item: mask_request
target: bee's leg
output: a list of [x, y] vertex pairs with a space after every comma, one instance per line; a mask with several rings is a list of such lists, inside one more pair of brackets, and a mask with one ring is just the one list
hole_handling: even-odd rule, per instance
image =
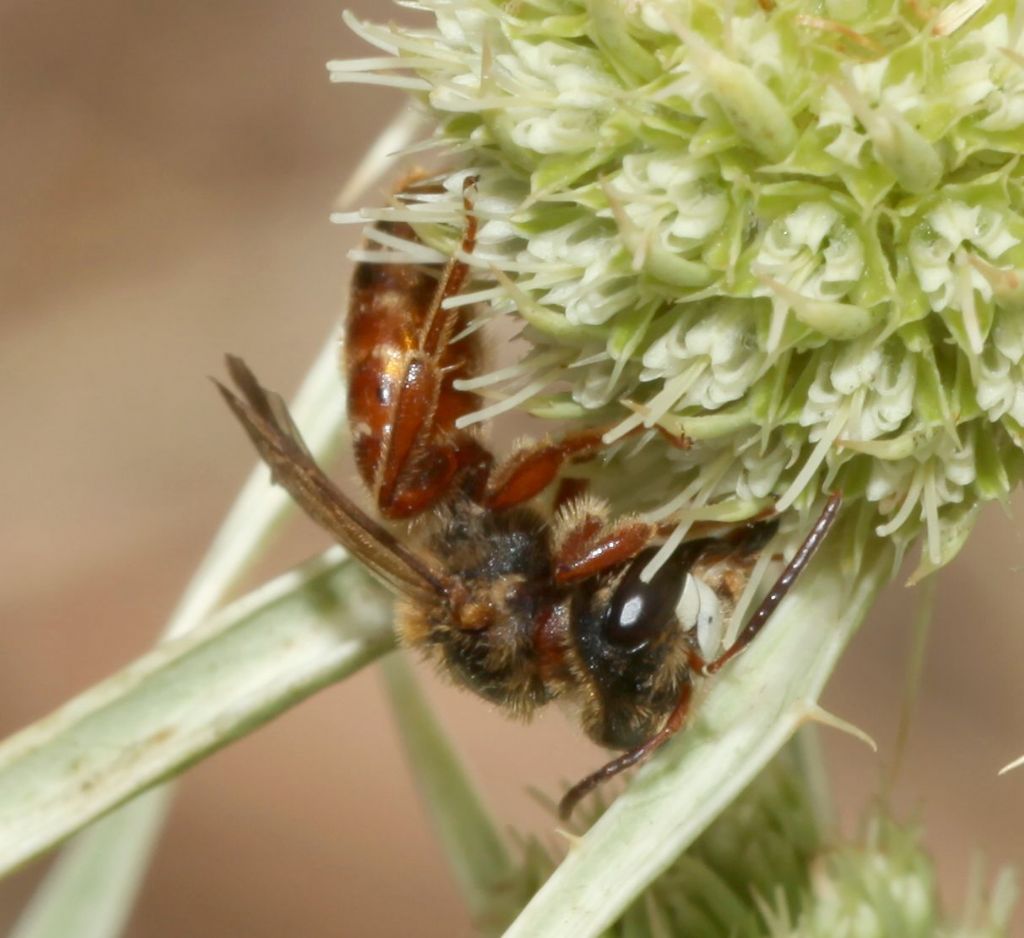
[[557, 441], [546, 441], [524, 447], [512, 453], [492, 471], [483, 500], [486, 506], [495, 509], [504, 509], [524, 503], [537, 495], [555, 480], [563, 466], [572, 459], [584, 459], [594, 455], [601, 447], [602, 430], [587, 430], [568, 435]]
[[[585, 484], [585, 480], [562, 479], [556, 498], [556, 507], [560, 509], [555, 525], [554, 574], [557, 583], [566, 584], [580, 581], [631, 560], [656, 539], [669, 535], [677, 525], [671, 522], [655, 524], [631, 517], [609, 522], [600, 502], [580, 498], [580, 489], [571, 483]], [[751, 563], [774, 535], [779, 525], [772, 509], [766, 509], [739, 527], [735, 523], [701, 522], [691, 525], [687, 540], [707, 540], [702, 556], [707, 564], [728, 558]]]
[[[452, 311], [444, 309], [444, 302], [458, 294], [469, 275], [469, 264], [457, 256], [453, 256], [446, 265], [422, 328], [419, 341], [419, 349], [428, 353], [439, 350], [449, 342], [456, 317]], [[473, 202], [471, 193], [477, 182], [477, 176], [468, 176], [463, 181], [463, 201], [465, 224], [459, 253], [465, 256], [471, 255], [476, 245], [478, 221], [473, 211]]]
[[[577, 501], [578, 509], [570, 507], [560, 515], [555, 529], [554, 574], [557, 583], [566, 584], [580, 581], [633, 559], [654, 540], [668, 535], [676, 526], [672, 523], [653, 524], [634, 517], [622, 518], [610, 523], [598, 502]], [[690, 540], [708, 540], [701, 555], [710, 563], [729, 557], [740, 559], [755, 558], [777, 529], [777, 519], [764, 517], [770, 511], [739, 527], [730, 524], [722, 535], [723, 525], [717, 522], [692, 526]]]
[[676, 705], [663, 726], [657, 733], [638, 747], [611, 761], [572, 787], [561, 800], [559, 806], [559, 815], [562, 820], [567, 820], [578, 803], [599, 785], [626, 770], [645, 761], [683, 726], [688, 715], [693, 695], [693, 684], [687, 680], [682, 687]]
[[715, 673], [747, 647], [759, 633], [822, 543], [838, 514], [842, 497], [840, 492], [833, 492], [827, 501], [823, 510], [797, 552], [778, 578], [767, 595], [751, 617], [732, 645], [716, 659], [706, 663], [702, 669], [707, 674]]
[[554, 580], [563, 585], [583, 580], [633, 559], [644, 549], [659, 532], [659, 526], [633, 517], [620, 519], [607, 524], [602, 513], [584, 510], [568, 516], [568, 527], [555, 531]]
[[[535, 497], [554, 481], [567, 463], [583, 461], [593, 458], [608, 446], [602, 441], [608, 427], [601, 427], [568, 434], [558, 440], [541, 442], [515, 451], [493, 470], [484, 497], [484, 505], [499, 510], [521, 504]], [[673, 445], [686, 449], [691, 443], [686, 437], [671, 437]], [[644, 428], [637, 428], [636, 432], [642, 432]]]
[[[585, 579], [633, 559], [656, 539], [665, 537], [675, 529], [675, 523], [651, 523], [631, 516], [608, 523], [607, 514], [599, 502], [577, 500], [578, 508], [569, 507], [560, 514], [555, 529], [555, 581], [563, 585]], [[729, 557], [752, 561], [775, 533], [778, 524], [770, 509], [740, 527], [714, 522], [691, 525], [688, 540], [704, 540], [708, 543], [701, 553], [706, 563], [713, 563]]]

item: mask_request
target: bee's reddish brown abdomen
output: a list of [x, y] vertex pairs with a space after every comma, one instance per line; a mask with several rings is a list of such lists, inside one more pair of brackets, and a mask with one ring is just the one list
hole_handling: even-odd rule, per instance
[[[363, 263], [355, 271], [345, 337], [345, 367], [348, 383], [348, 407], [356, 464], [386, 518], [406, 518], [420, 513], [436, 504], [446, 493], [457, 472], [486, 458], [473, 432], [456, 430], [456, 419], [479, 408], [479, 396], [454, 389], [454, 381], [475, 374], [480, 351], [474, 335], [450, 340], [464, 331], [471, 309], [436, 310], [441, 265]], [[406, 224], [386, 224], [381, 227], [394, 236], [415, 242], [415, 232]]]

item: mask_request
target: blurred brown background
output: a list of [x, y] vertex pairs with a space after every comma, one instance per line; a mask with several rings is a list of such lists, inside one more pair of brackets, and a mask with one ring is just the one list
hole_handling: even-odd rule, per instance
[[[125, 663], [151, 644], [252, 461], [252, 453], [206, 381], [227, 349], [245, 354], [272, 385], [293, 388], [335, 319], [347, 285], [346, 253], [356, 233], [327, 223], [330, 203], [356, 159], [400, 102], [395, 92], [327, 84], [327, 58], [369, 54], [341, 23], [341, 6], [330, 0], [290, 4], [235, 0], [158, 4], [113, 0], [7, 0], [0, 9], [0, 380], [0, 492], [0, 732], [11, 732]], [[466, 919], [406, 774], [375, 677], [368, 672], [327, 692], [188, 773], [129, 931], [131, 938], [469, 934]], [[1022, 537], [1009, 520], [993, 510], [942, 584], [918, 712], [898, 790], [898, 805], [909, 816], [923, 814], [951, 905], [960, 902], [972, 849], [981, 846], [992, 863], [1024, 860], [1024, 771], [998, 780], [995, 770], [1024, 750], [1024, 630], [1020, 629]], [[827, 739], [840, 806], [849, 823], [877, 788], [882, 765], [891, 760], [915, 596], [895, 587], [856, 641], [827, 695], [827, 706], [879, 739], [881, 756], [834, 733]], [[524, 787], [553, 789], [602, 760], [556, 712], [529, 728], [512, 725], [476, 700], [433, 687], [445, 718], [504, 819], [539, 821]], [[0, 928], [7, 929], [44, 868], [41, 862], [0, 886]], [[322, 547], [309, 525], [300, 524], [268, 572]], [[372, 0], [348, 0], [361, 15], [391, 16], [394, 10]]]

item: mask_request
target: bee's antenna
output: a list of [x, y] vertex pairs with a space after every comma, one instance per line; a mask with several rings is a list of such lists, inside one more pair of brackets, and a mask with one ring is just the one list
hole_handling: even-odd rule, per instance
[[761, 630], [789, 591], [800, 574], [821, 545], [837, 517], [842, 499], [842, 492], [836, 491], [830, 495], [821, 513], [795, 555], [780, 575], [760, 605], [751, 616], [744, 628], [730, 647], [720, 656], [706, 665], [704, 673], [711, 674], [716, 673], [729, 661], [745, 649]]
[[564, 795], [559, 805], [559, 815], [562, 820], [568, 820], [578, 803], [599, 785], [628, 769], [645, 761], [681, 728], [688, 713], [693, 694], [693, 684], [688, 679], [684, 684], [675, 707], [660, 731], [638, 747], [611, 761], [576, 784]]

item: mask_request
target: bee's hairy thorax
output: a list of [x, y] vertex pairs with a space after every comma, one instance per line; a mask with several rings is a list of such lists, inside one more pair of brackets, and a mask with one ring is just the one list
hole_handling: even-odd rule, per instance
[[[552, 574], [552, 549], [549, 528], [541, 514], [527, 507], [499, 513], [488, 511], [461, 495], [436, 510], [420, 533], [427, 552], [443, 560], [460, 592], [453, 602], [438, 602], [427, 608], [402, 602], [397, 623], [404, 643], [422, 648], [443, 672], [478, 694], [522, 717], [558, 694], [557, 684], [545, 679], [542, 655], [536, 639], [539, 627], [566, 618], [558, 612], [568, 607], [569, 593], [553, 584]], [[560, 644], [564, 637], [556, 635], [553, 642]]]

